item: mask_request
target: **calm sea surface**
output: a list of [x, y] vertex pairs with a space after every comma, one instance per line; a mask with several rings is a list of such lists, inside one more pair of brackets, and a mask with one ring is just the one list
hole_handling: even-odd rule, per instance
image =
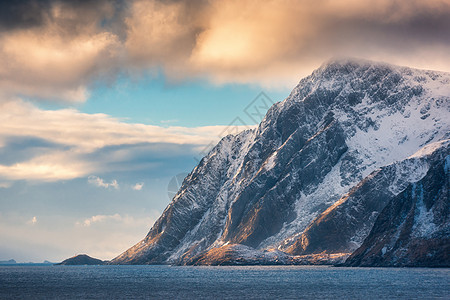
[[395, 269], [373, 268], [342, 268], [293, 266], [205, 267], [139, 266], [0, 266], [0, 299], [64, 299], [68, 298], [93, 299], [197, 299], [201, 298], [224, 299], [345, 299], [391, 299], [395, 298], [410, 299], [450, 299], [450, 269], [433, 269], [409, 268]]

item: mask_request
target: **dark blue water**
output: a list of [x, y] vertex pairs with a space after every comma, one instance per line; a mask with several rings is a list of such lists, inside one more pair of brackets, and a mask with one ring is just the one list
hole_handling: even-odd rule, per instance
[[0, 271], [0, 299], [63, 299], [67, 298], [100, 299], [194, 299], [204, 298], [227, 299], [272, 299], [276, 298], [289, 299], [390, 299], [396, 298], [409, 299], [450, 299], [450, 269], [421, 269], [347, 268], [291, 266], [276, 267], [270, 266], [258, 267], [182, 267], [160, 266], [1, 266]]

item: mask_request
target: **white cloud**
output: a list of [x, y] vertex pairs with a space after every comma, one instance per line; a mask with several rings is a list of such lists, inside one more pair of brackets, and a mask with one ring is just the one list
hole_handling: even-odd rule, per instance
[[[105, 172], [116, 172], [128, 170], [147, 169], [158, 166], [158, 161], [145, 159], [143, 163], [125, 163], [132, 161], [138, 156], [147, 156], [151, 158], [150, 150], [163, 156], [178, 155], [186, 155], [186, 150], [197, 153], [207, 145], [218, 141], [222, 133], [226, 132], [227, 126], [210, 126], [191, 128], [176, 126], [165, 127], [140, 124], [128, 124], [104, 114], [90, 114], [82, 113], [74, 109], [44, 110], [18, 99], [0, 102], [0, 147], [8, 147], [8, 141], [11, 137], [23, 139], [33, 138], [45, 141], [48, 145], [44, 152], [30, 155], [8, 164], [0, 164], [0, 181], [15, 180], [54, 181], [85, 177], [91, 174], [101, 174]], [[106, 151], [108, 155], [101, 155], [102, 151]], [[108, 183], [112, 188], [116, 185]], [[241, 126], [242, 130], [249, 127]]]
[[76, 155], [70, 151], [50, 150], [48, 154], [44, 154], [40, 156], [22, 162], [18, 162], [12, 165], [0, 165], [0, 176], [10, 180], [18, 180], [25, 179], [41, 181], [50, 181], [71, 179], [81, 177], [91, 170], [93, 171], [94, 166], [88, 161], [79, 160]]
[[123, 215], [116, 213], [117, 214], [105, 215], [95, 215], [89, 218], [87, 218], [81, 221], [76, 221], [74, 225], [80, 226], [89, 227], [95, 224], [103, 224], [116, 223], [124, 224], [128, 226], [136, 226], [143, 225], [144, 228], [147, 228], [150, 224], [149, 223], [155, 222], [153, 218], [142, 218], [144, 219], [135, 218], [127, 214]]
[[171, 119], [169, 120], [163, 120], [159, 121], [163, 124], [165, 124], [176, 123], [180, 121], [177, 119]]
[[34, 216], [28, 221], [27, 220], [27, 224], [30, 225], [35, 225], [38, 221], [37, 222], [37, 218], [38, 217]]
[[0, 188], [2, 188], [6, 189], [11, 187], [12, 185], [12, 183], [10, 182], [0, 182]]
[[117, 180], [114, 179], [110, 182], [109, 183], [104, 181], [102, 178], [95, 176], [92, 175], [88, 177], [88, 183], [89, 183], [98, 187], [108, 188], [110, 187], [115, 189], [119, 189], [119, 185], [117, 181]]
[[117, 213], [113, 215], [96, 215], [84, 220], [84, 221], [75, 223], [78, 225], [82, 224], [81, 225], [89, 227], [91, 224], [96, 223], [108, 221], [119, 221], [119, 222], [123, 221], [123, 217]]
[[142, 189], [144, 185], [144, 183], [142, 182], [138, 183], [137, 183], [131, 188], [134, 190], [138, 191], [142, 190]]

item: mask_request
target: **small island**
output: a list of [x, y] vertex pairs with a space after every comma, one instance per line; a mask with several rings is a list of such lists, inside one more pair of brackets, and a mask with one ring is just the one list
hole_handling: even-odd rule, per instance
[[54, 264], [57, 265], [103, 265], [107, 262], [89, 256], [85, 254], [81, 254], [72, 257], [65, 260], [60, 263]]
[[0, 265], [14, 265], [18, 263], [13, 259], [9, 259], [11, 260], [0, 261]]

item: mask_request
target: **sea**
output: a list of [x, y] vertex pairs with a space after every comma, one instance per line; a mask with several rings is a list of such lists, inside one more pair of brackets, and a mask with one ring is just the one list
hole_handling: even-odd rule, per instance
[[408, 268], [349, 268], [322, 266], [233, 266], [229, 267], [183, 266], [111, 266], [0, 266], [0, 299], [450, 299], [450, 269]]

